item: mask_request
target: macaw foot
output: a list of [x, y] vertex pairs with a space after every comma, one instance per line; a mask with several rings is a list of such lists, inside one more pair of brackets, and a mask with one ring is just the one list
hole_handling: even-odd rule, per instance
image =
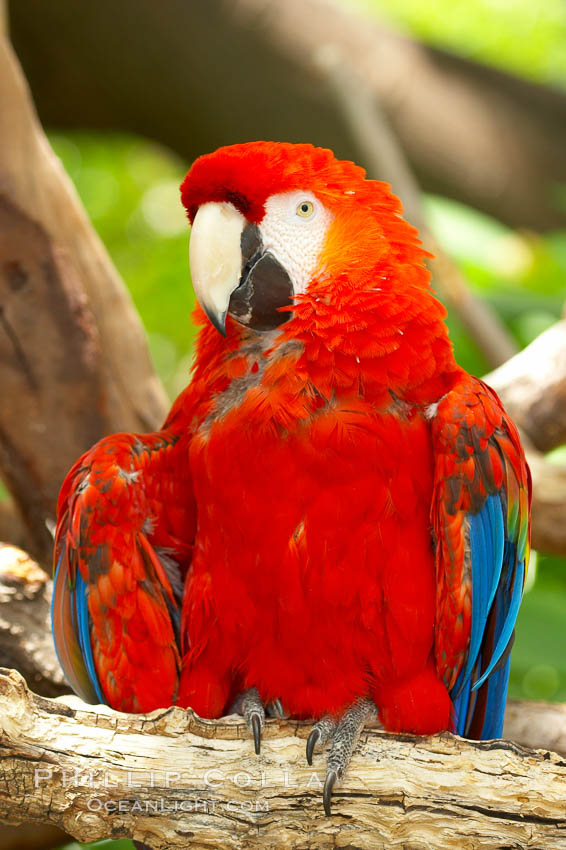
[[334, 786], [342, 780], [344, 776], [362, 731], [367, 724], [377, 719], [377, 708], [372, 700], [359, 698], [345, 710], [341, 717], [337, 718], [330, 715], [323, 716], [313, 727], [307, 741], [306, 750], [307, 761], [311, 766], [313, 753], [316, 746], [322, 747], [330, 738], [331, 742], [330, 752], [327, 761], [327, 769], [323, 795], [324, 810], [327, 816], [331, 816], [331, 799]]
[[265, 706], [261, 700], [257, 688], [253, 687], [238, 695], [232, 706], [231, 712], [242, 714], [250, 731], [253, 735], [255, 752], [259, 755], [261, 747], [261, 735], [264, 728], [266, 715], [274, 717], [276, 716], [283, 717], [284, 713], [282, 705], [279, 699], [272, 701]]

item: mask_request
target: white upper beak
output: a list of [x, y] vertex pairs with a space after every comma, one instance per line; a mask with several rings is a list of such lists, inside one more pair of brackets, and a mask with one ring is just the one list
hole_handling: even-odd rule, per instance
[[189, 259], [192, 282], [197, 299], [209, 318], [221, 333], [225, 334], [225, 322], [231, 294], [238, 287], [242, 272], [241, 236], [247, 222], [243, 215], [230, 203], [222, 202], [208, 202], [199, 207], [193, 222], [189, 248]]

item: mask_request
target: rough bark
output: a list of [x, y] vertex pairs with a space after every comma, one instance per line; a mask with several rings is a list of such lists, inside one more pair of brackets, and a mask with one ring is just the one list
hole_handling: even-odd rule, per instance
[[[542, 455], [534, 450], [527, 449], [526, 454], [532, 477], [533, 485], [532, 520], [532, 546], [540, 552], [564, 556], [566, 552], [566, 466], [553, 464], [546, 461]], [[526, 441], [523, 437], [523, 444], [527, 445]]]
[[50, 126], [108, 129], [140, 133], [172, 147], [188, 160], [222, 144], [258, 138], [312, 142], [331, 147], [341, 156], [360, 160], [360, 152], [313, 59], [321, 45], [338, 45], [344, 56], [380, 100], [423, 188], [468, 203], [515, 227], [542, 229], [564, 226], [566, 214], [556, 201], [556, 187], [566, 177], [566, 95], [398, 36], [327, 0], [194, 0], [190, 3], [168, 3], [167, 14], [152, 0], [102, 0], [87, 4], [74, 0], [19, 0], [11, 4], [11, 32], [36, 97], [42, 119]]
[[547, 462], [542, 453], [566, 443], [566, 321], [562, 320], [543, 333], [522, 351], [484, 378], [500, 395], [507, 410], [521, 430], [533, 481], [532, 540], [534, 548], [543, 552], [566, 555], [566, 466]]
[[26, 524], [33, 552], [47, 563], [51, 559], [52, 540], [45, 522], [54, 519], [57, 492], [65, 474], [77, 457], [103, 435], [124, 429], [145, 430], [158, 425], [166, 408], [165, 396], [151, 366], [142, 326], [125, 288], [90, 223], [63, 168], [50, 149], [36, 117], [27, 86], [6, 39], [0, 35], [0, 309], [0, 369], [3, 401], [0, 410], [0, 471]]
[[532, 540], [535, 549], [560, 555], [566, 554], [566, 466], [547, 462], [542, 453], [566, 443], [566, 320], [561, 320], [543, 333], [529, 345], [489, 375], [484, 378], [501, 396], [506, 408], [521, 430], [533, 479]]
[[0, 543], [0, 667], [14, 667], [21, 673], [34, 692], [51, 698], [70, 691], [54, 652], [50, 626], [51, 582], [47, 574], [23, 551], [15, 547]]
[[542, 453], [566, 443], [566, 320], [562, 320], [544, 332], [522, 351], [484, 378], [503, 398], [508, 412], [527, 435], [533, 445]]
[[456, 848], [530, 847], [563, 850], [566, 845], [566, 762], [554, 752], [529, 750], [509, 742], [468, 742], [448, 734], [426, 738], [390, 735], [378, 730], [365, 731], [344, 782], [335, 790], [332, 819], [323, 816], [320, 797], [324, 771], [324, 757], [319, 755], [310, 769], [304, 755], [306, 724], [268, 721], [261, 757], [256, 757], [241, 717], [207, 722], [179, 709], [167, 709], [148, 716], [92, 712], [32, 695], [17, 672], [3, 671], [0, 675], [0, 714], [3, 777], [0, 786], [0, 819], [12, 824], [25, 820], [60, 826], [80, 840], [132, 836], [157, 848], [252, 848], [259, 847]]

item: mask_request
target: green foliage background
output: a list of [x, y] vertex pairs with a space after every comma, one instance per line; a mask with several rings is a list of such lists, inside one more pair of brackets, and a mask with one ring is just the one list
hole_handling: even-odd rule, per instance
[[[178, 186], [190, 163], [180, 161], [173, 153], [140, 138], [79, 133], [53, 133], [50, 140], [71, 176], [93, 222], [125, 280], [144, 323], [155, 365], [172, 399], [188, 381], [194, 332], [190, 318], [193, 299], [188, 270], [188, 227], [179, 201]], [[544, 235], [514, 231], [476, 211], [439, 197], [426, 197], [427, 208], [435, 234], [463, 270], [476, 293], [491, 303], [522, 347], [559, 318], [566, 288], [566, 231]], [[449, 0], [355, 0], [362, 13], [382, 17], [423, 40], [442, 45], [474, 59], [493, 64], [538, 81], [566, 87], [566, 4], [561, 0], [467, 0], [459, 5]], [[510, 693], [515, 697], [566, 700], [566, 560], [540, 554], [531, 567], [528, 587], [519, 617], [516, 644], [513, 652]], [[452, 315], [449, 323], [459, 362], [471, 372], [480, 376], [488, 369], [483, 357]], [[566, 461], [566, 448], [553, 452], [553, 459]], [[113, 850], [124, 850], [132, 844], [121, 842], [112, 844]], [[566, 186], [555, 197], [566, 204]]]

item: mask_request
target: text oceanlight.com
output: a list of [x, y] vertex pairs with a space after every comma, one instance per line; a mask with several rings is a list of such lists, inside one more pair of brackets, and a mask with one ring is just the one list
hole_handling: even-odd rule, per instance
[[265, 799], [259, 799], [252, 801], [202, 799], [202, 798], [176, 800], [168, 798], [158, 798], [149, 800], [115, 799], [102, 799], [98, 797], [92, 797], [87, 802], [87, 809], [92, 812], [104, 812], [108, 814], [141, 813], [199, 813], [213, 814], [222, 811], [242, 813], [247, 812], [269, 812], [269, 801]]

